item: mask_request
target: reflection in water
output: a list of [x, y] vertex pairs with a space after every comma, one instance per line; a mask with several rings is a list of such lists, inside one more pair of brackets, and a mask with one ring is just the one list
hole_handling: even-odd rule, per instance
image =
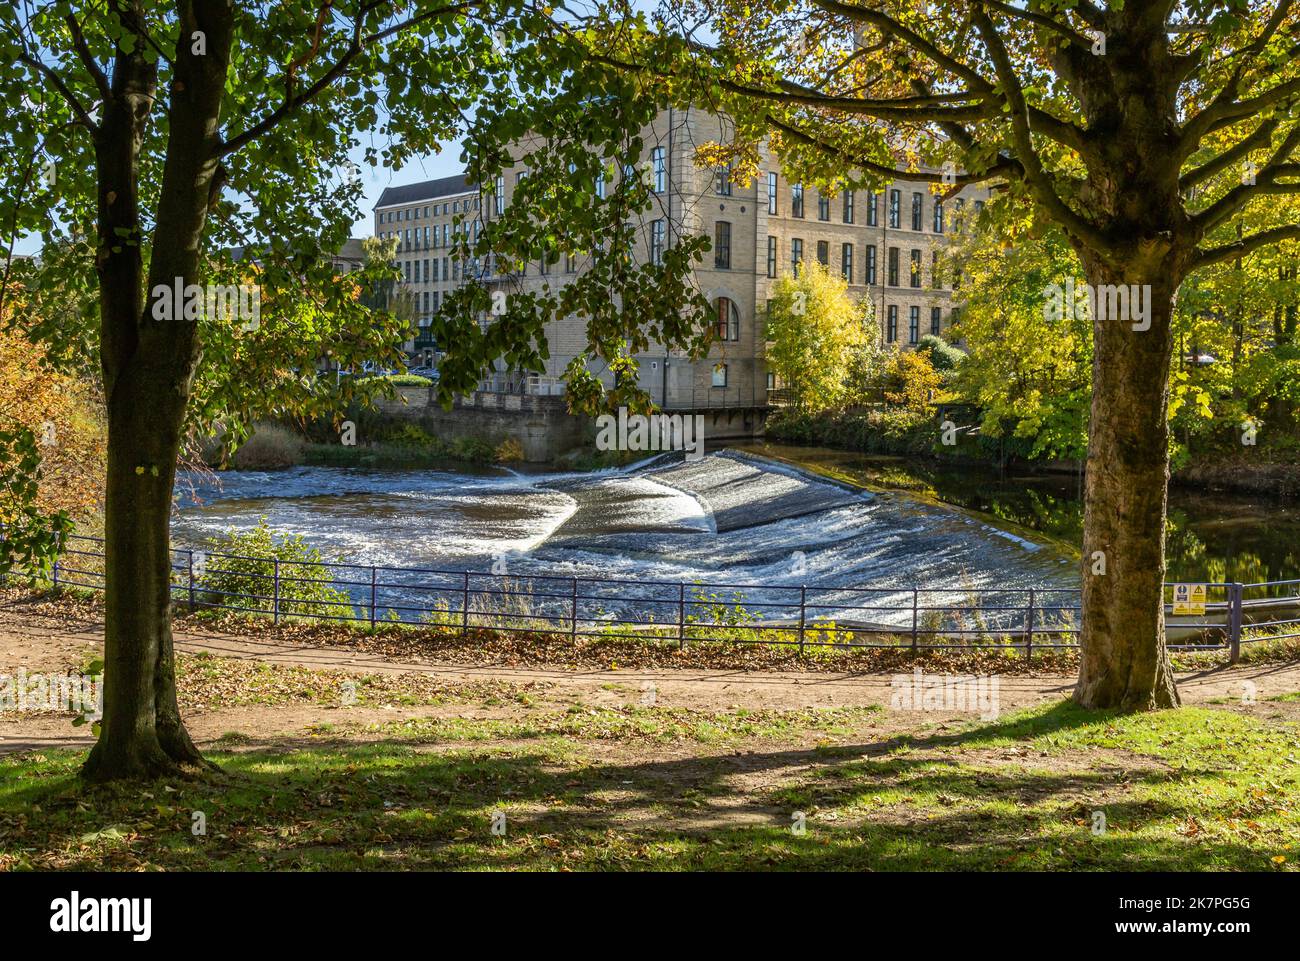
[[[1077, 549], [1082, 539], [1082, 505], [1078, 478], [1074, 475], [998, 474], [996, 470], [969, 466], [958, 469], [941, 469], [895, 457], [859, 454], [822, 448], [766, 445], [752, 449], [827, 470], [873, 487], [917, 492], [1003, 522], [1036, 531]], [[1171, 488], [1166, 555], [1169, 581], [1254, 582], [1300, 578], [1300, 502], [1256, 495], [1235, 495], [1195, 491]]]

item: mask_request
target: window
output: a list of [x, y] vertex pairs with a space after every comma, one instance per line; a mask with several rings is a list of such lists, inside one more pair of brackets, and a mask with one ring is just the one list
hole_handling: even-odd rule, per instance
[[982, 200], [976, 200], [974, 203], [975, 210], [975, 214], [977, 218], [981, 215], [983, 211], [986, 203]]
[[715, 178], [715, 194], [722, 196], [731, 196], [732, 192], [732, 186], [730, 174], [731, 170], [730, 165], [717, 167]]
[[918, 343], [919, 337], [919, 326], [920, 310], [919, 306], [913, 306], [909, 308], [909, 344], [914, 345]]
[[731, 269], [731, 226], [729, 222], [718, 221], [715, 225], [715, 239], [714, 243], [715, 261], [715, 267], [719, 269]]
[[828, 266], [829, 262], [829, 243], [826, 241], [818, 241], [816, 249], [818, 263], [824, 266]]
[[888, 227], [895, 230], [901, 226], [901, 191], [895, 189], [891, 189], [889, 195], [889, 204]]
[[432, 261], [432, 278], [433, 282], [438, 282], [440, 278], [439, 275], [439, 259], [435, 257]]
[[777, 275], [777, 238], [773, 236], [767, 236], [767, 278], [775, 278]]
[[403, 232], [403, 250], [409, 250], [411, 245], [411, 232], [410, 228], [406, 228]]
[[426, 258], [423, 262], [423, 282], [428, 283], [430, 279], [430, 261]]
[[912, 249], [910, 255], [910, 276], [909, 281], [912, 288], [920, 288], [922, 285], [922, 251], [918, 249]]
[[654, 193], [663, 193], [666, 189], [667, 176], [665, 152], [663, 147], [655, 147], [652, 151], [652, 161], [654, 188]]
[[911, 230], [916, 231], [921, 231], [923, 218], [922, 214], [923, 196], [920, 192], [912, 192]]
[[460, 277], [460, 259], [456, 259], [452, 261], [453, 279], [455, 281], [459, 281]]
[[846, 224], [854, 224], [854, 209], [855, 201], [854, 192], [850, 190], [844, 193], [843, 200], [843, 222]]
[[803, 243], [802, 239], [794, 238], [791, 242], [791, 253], [792, 269], [795, 276], [799, 276], [803, 257]]
[[566, 253], [565, 260], [565, 272], [569, 274], [576, 274], [576, 259], [573, 253]]
[[933, 223], [933, 231], [936, 233], [944, 233], [944, 211], [943, 200], [937, 197], [934, 202]]
[[606, 196], [606, 177], [605, 168], [603, 168], [598, 172], [595, 183], [595, 192], [597, 197], [603, 200]]
[[768, 174], [768, 215], [777, 215], [778, 211], [778, 201], [777, 197], [778, 187], [778, 173], [772, 170]]
[[841, 268], [842, 277], [849, 283], [853, 283], [853, 245], [850, 243], [842, 243]]
[[430, 215], [430, 207], [426, 205], [423, 209], [423, 216], [427, 219]]
[[[494, 202], [495, 214], [499, 216], [504, 214], [504, 176], [498, 176], [495, 178], [494, 197]], [[446, 226], [444, 223], [443, 228], [443, 234], [444, 246], [446, 242]], [[443, 214], [447, 214], [445, 203], [443, 206]]]
[[895, 343], [897, 340], [898, 328], [898, 307], [895, 305], [890, 305], [887, 310], [886, 339], [888, 343]]
[[939, 336], [941, 332], [941, 307], [935, 306], [930, 309], [930, 333], [935, 336]]
[[791, 184], [791, 216], [800, 218], [804, 218], [804, 207], [803, 209], [804, 197], [803, 186], [800, 184]]
[[451, 276], [450, 273], [449, 258], [445, 257], [442, 260], [442, 277], [444, 281], [449, 281]]
[[868, 285], [875, 285], [877, 282], [877, 249], [875, 245], [868, 245], [865, 249], [865, 275], [864, 282]]
[[959, 232], [962, 230], [964, 219], [965, 198], [958, 197], [956, 203], [956, 209], [954, 217], [954, 229]]
[[[650, 262], [655, 265], [661, 265], [663, 261], [665, 234], [665, 219], [655, 219], [651, 225], [650, 248]], [[569, 255], [569, 261], [572, 262], [572, 255]]]
[[711, 386], [714, 388], [727, 388], [727, 365], [719, 363], [713, 367], [712, 372]]
[[936, 289], [943, 289], [943, 284], [940, 266], [940, 255], [938, 249], [932, 250], [931, 264], [932, 274], [932, 286]]
[[443, 222], [442, 227], [442, 246], [445, 247], [450, 246], [449, 224]]
[[830, 221], [830, 198], [823, 193], [819, 191], [818, 206], [818, 219], [822, 221]]
[[889, 286], [895, 287], [899, 286], [899, 249], [891, 246], [888, 250], [887, 273], [887, 282]]
[[867, 226], [878, 226], [878, 194], [871, 190], [867, 195]]
[[724, 341], [739, 341], [739, 311], [735, 304], [729, 297], [719, 297], [716, 302], [716, 333], [717, 339]]

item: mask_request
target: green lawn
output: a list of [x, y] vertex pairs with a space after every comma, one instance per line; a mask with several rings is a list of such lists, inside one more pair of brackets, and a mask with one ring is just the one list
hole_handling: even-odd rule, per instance
[[[1300, 738], [1292, 714], [1262, 704], [1255, 713], [1222, 709], [1191, 709], [1123, 717], [1086, 714], [1064, 703], [987, 722], [958, 723], [901, 733], [882, 724], [888, 713], [871, 709], [693, 712], [680, 709], [572, 707], [518, 720], [447, 718], [404, 719], [334, 736], [327, 726], [305, 734], [302, 743], [245, 744], [233, 736], [210, 754], [229, 775], [220, 781], [81, 791], [74, 776], [83, 753], [64, 751], [0, 758], [0, 868], [339, 869], [689, 869], [1200, 869], [1295, 870], [1300, 846]], [[195, 810], [206, 815], [207, 836], [190, 833]], [[492, 833], [493, 815], [505, 815], [504, 836]], [[805, 833], [791, 830], [796, 811], [805, 814]]]

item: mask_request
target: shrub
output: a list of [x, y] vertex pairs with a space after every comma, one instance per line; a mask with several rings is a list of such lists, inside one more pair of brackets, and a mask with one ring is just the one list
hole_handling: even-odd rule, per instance
[[507, 438], [496, 448], [495, 455], [496, 462], [503, 463], [518, 462], [524, 460], [524, 451], [519, 441], [513, 438]]
[[264, 470], [284, 468], [301, 463], [304, 445], [302, 439], [290, 430], [275, 424], [258, 424], [250, 438], [236, 452], [232, 460], [235, 467], [241, 470]]
[[358, 384], [384, 382], [397, 387], [430, 387], [434, 383], [431, 379], [419, 375], [409, 374], [393, 374], [358, 378]]
[[927, 354], [934, 369], [940, 372], [947, 372], [955, 369], [960, 362], [966, 358], [966, 353], [936, 335], [928, 334], [920, 338], [915, 352]]
[[450, 446], [451, 455], [457, 458], [479, 464], [487, 464], [493, 461], [496, 451], [490, 442], [478, 437], [464, 437], [454, 440]]
[[326, 562], [324, 556], [299, 535], [275, 535], [262, 518], [254, 529], [242, 532], [232, 530], [208, 541], [214, 553], [234, 555], [208, 558], [202, 576], [195, 579], [204, 604], [225, 605], [266, 613], [274, 612], [276, 560], [279, 561], [279, 611], [281, 615], [349, 617], [354, 614], [349, 596], [334, 586], [328, 568], [309, 566]]

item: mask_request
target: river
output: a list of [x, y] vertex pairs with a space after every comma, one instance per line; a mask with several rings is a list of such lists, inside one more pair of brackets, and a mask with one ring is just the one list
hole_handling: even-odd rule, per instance
[[[989, 587], [1065, 587], [1077, 584], [1076, 559], [1082, 520], [1076, 477], [1056, 475], [1007, 474], [974, 469], [937, 470], [894, 458], [812, 448], [769, 446], [711, 453], [697, 464], [661, 461], [591, 473], [484, 471], [378, 471], [309, 467], [273, 472], [226, 472], [216, 484], [198, 484], [197, 500], [186, 495], [173, 529], [177, 546], [197, 546], [226, 529], [248, 529], [262, 517], [276, 530], [302, 535], [326, 554], [357, 564], [716, 583]], [[1266, 580], [1300, 576], [1300, 508], [1293, 502], [1175, 490], [1170, 493], [1169, 580]], [[861, 490], [791, 467], [788, 462], [867, 487]]]

